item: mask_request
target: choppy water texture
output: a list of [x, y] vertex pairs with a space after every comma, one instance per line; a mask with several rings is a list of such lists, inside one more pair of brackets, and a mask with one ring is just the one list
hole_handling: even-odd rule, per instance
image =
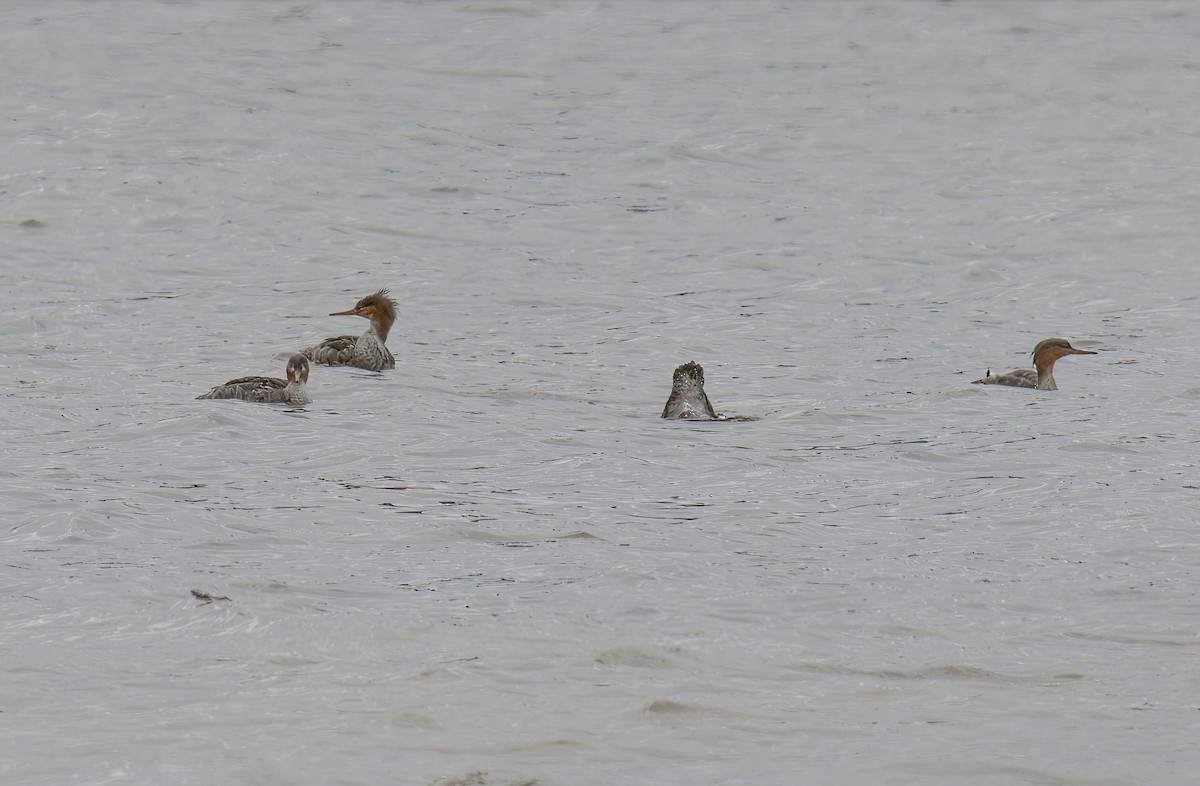
[[[6, 3], [1, 7], [3, 376], [0, 774], [6, 784], [639, 784], [1179, 784], [1197, 772], [1200, 362], [1197, 357], [1200, 11], [1192, 3], [498, 2], [421, 3]], [[324, 336], [365, 329], [364, 320], [327, 316], [386, 284], [401, 302], [393, 373], [314, 367], [304, 410], [192, 398], [233, 376], [282, 373], [287, 354]], [[1024, 364], [1035, 341], [1056, 334], [1099, 354], [1060, 362], [1057, 394], [970, 386], [971, 378]], [[763, 418], [734, 424], [659, 420], [676, 363], [702, 362], [717, 410]]]

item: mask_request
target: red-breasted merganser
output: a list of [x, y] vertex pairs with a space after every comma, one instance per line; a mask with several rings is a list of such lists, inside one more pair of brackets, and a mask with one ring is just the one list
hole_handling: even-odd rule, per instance
[[329, 315], [353, 315], [367, 318], [371, 323], [369, 329], [360, 336], [347, 335], [331, 337], [314, 346], [303, 349], [301, 353], [314, 362], [331, 365], [348, 365], [370, 370], [395, 369], [394, 357], [385, 345], [388, 334], [396, 318], [396, 301], [391, 298], [387, 289], [381, 290], [361, 298], [353, 309]]
[[758, 420], [756, 416], [726, 415], [716, 413], [704, 390], [704, 370], [697, 362], [687, 362], [677, 367], [673, 374], [672, 390], [661, 416], [665, 419], [740, 421]]
[[234, 399], [257, 402], [282, 403], [293, 405], [301, 405], [311, 403], [311, 399], [306, 390], [306, 385], [309, 375], [309, 362], [302, 354], [294, 354], [288, 361], [286, 369], [286, 381], [278, 378], [258, 376], [241, 377], [215, 387], [208, 392], [197, 397], [197, 399]]
[[700, 365], [693, 361], [678, 365], [673, 374], [672, 390], [662, 413], [662, 418], [694, 419], [713, 420], [718, 417], [704, 390], [704, 372]]
[[1064, 338], [1048, 338], [1038, 343], [1033, 350], [1032, 356], [1036, 372], [1030, 368], [1019, 368], [1005, 374], [993, 375], [988, 371], [986, 377], [973, 381], [978, 384], [995, 384], [1044, 390], [1058, 390], [1052, 373], [1055, 361], [1066, 355], [1089, 354], [1099, 354], [1093, 351], [1076, 349]]

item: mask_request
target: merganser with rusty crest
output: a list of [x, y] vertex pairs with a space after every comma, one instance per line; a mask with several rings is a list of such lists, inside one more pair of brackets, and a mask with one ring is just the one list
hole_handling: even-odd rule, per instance
[[1015, 369], [1005, 374], [992, 375], [989, 368], [986, 377], [974, 380], [974, 384], [993, 384], [1044, 390], [1058, 390], [1053, 375], [1053, 366], [1058, 359], [1067, 355], [1098, 354], [1097, 352], [1075, 348], [1064, 338], [1048, 338], [1038, 343], [1032, 353], [1033, 363], [1036, 371], [1032, 368], [1023, 368]]
[[301, 354], [316, 363], [331, 365], [347, 365], [374, 371], [395, 368], [394, 357], [385, 345], [388, 334], [396, 319], [396, 301], [389, 296], [389, 291], [385, 288], [361, 298], [353, 308], [342, 312], [333, 312], [330, 316], [345, 315], [362, 316], [370, 321], [370, 328], [360, 336], [346, 335], [331, 337], [314, 346], [301, 350]]

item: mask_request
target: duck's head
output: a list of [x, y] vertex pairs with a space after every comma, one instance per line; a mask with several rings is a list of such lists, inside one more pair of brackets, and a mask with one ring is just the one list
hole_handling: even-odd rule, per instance
[[1064, 338], [1049, 338], [1039, 342], [1035, 347], [1032, 354], [1034, 365], [1040, 367], [1051, 365], [1058, 359], [1066, 355], [1083, 354], [1099, 354], [1095, 352], [1075, 348]]
[[389, 290], [385, 288], [361, 298], [353, 308], [342, 312], [334, 312], [330, 315], [354, 315], [374, 320], [378, 317], [382, 317], [390, 323], [396, 319], [396, 301], [389, 296]]
[[307, 383], [310, 369], [308, 360], [304, 355], [297, 353], [289, 358], [286, 369], [286, 375], [289, 382], [296, 382]]
[[370, 320], [384, 340], [388, 331], [396, 318], [396, 301], [389, 296], [389, 289], [383, 288], [360, 299], [353, 309], [340, 312], [334, 312], [330, 315], [351, 315], [364, 317]]

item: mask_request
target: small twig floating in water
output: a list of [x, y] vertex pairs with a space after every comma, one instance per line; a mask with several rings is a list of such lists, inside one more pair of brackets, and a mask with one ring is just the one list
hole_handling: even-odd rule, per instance
[[205, 602], [222, 601], [231, 601], [231, 597], [220, 595], [215, 595], [202, 590], [194, 589], [189, 590], [193, 596]]

